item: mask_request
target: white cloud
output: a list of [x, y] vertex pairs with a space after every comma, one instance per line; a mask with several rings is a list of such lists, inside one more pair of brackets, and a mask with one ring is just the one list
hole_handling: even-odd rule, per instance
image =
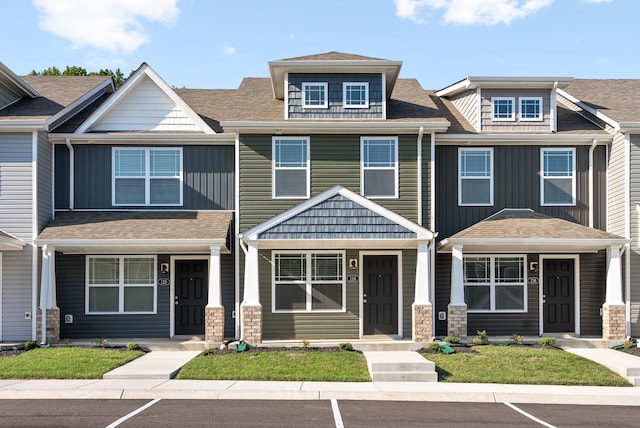
[[445, 23], [468, 25], [484, 25], [509, 24], [514, 20], [523, 18], [551, 5], [554, 0], [426, 0], [394, 0], [396, 7], [396, 13], [399, 17], [412, 20], [418, 23], [424, 22], [420, 14], [424, 9], [431, 10], [442, 10]]
[[141, 45], [149, 42], [149, 35], [140, 19], [165, 25], [171, 25], [175, 23], [180, 12], [177, 6], [177, 0], [120, 0], [98, 1], [74, 0], [32, 0], [39, 14], [39, 26], [42, 30], [70, 41], [73, 48], [90, 47], [117, 53], [131, 53], [138, 49]]
[[583, 0], [583, 2], [588, 3], [607, 3], [615, 1], [613, 0]]
[[222, 51], [224, 55], [229, 56], [233, 55], [236, 51], [236, 48], [231, 46], [225, 45], [222, 46]]

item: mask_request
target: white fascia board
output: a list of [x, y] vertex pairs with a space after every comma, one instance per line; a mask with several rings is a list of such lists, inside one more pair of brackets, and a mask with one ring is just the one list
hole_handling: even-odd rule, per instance
[[488, 144], [493, 144], [521, 142], [530, 142], [545, 145], [543, 144], [557, 145], [561, 143], [592, 145], [594, 140], [597, 140], [599, 144], [611, 143], [614, 135], [604, 132], [600, 134], [559, 134], [555, 133], [543, 134], [513, 134], [509, 133], [493, 134], [438, 134], [436, 138], [436, 144], [446, 143], [457, 144], [473, 143]]
[[368, 249], [372, 250], [374, 249], [378, 250], [382, 248], [386, 249], [390, 248], [397, 249], [414, 249], [418, 247], [420, 240], [414, 239], [391, 239], [387, 240], [375, 239], [330, 239], [308, 240], [297, 240], [293, 239], [279, 240], [264, 240], [254, 241], [245, 239], [246, 242], [254, 242], [258, 243], [260, 249], [269, 249], [288, 250], [292, 249], [301, 250], [345, 249], [359, 249], [363, 250]]
[[26, 96], [31, 98], [35, 98], [41, 95], [37, 91], [18, 76], [1, 62], [0, 63], [0, 80], [11, 86], [10, 90], [18, 96]]
[[620, 122], [619, 125], [620, 132], [635, 134], [640, 133], [640, 122]]
[[104, 91], [108, 86], [111, 90], [112, 93], [114, 89], [112, 79], [106, 79], [105, 81], [90, 91], [86, 93], [81, 97], [65, 108], [59, 112], [52, 116], [47, 120], [47, 126], [53, 123], [71, 111], [84, 103], [89, 99], [93, 97], [98, 93]]
[[529, 77], [525, 76], [521, 77], [495, 76], [470, 76], [436, 92], [436, 96], [446, 96], [453, 95], [468, 89], [483, 88], [527, 89], [551, 89], [554, 87], [567, 87], [573, 79], [572, 77]]
[[437, 97], [442, 97], [453, 94], [461, 92], [470, 88], [471, 83], [468, 77], [464, 79], [459, 81], [455, 83], [436, 92]]
[[49, 134], [49, 140], [55, 144], [66, 144], [67, 138], [71, 142], [80, 143], [103, 144], [113, 144], [113, 142], [139, 144], [149, 141], [158, 142], [167, 142], [173, 144], [186, 144], [191, 143], [200, 144], [204, 143], [235, 144], [235, 133], [203, 134], [188, 133], [184, 134], [168, 133], [138, 133], [116, 132], [113, 133], [91, 133], [83, 134], [55, 133]]
[[450, 125], [450, 122], [446, 120], [430, 122], [392, 122], [381, 120], [379, 121], [364, 122], [338, 121], [292, 122], [276, 122], [266, 121], [262, 122], [246, 121], [222, 121], [221, 126], [227, 130], [245, 133], [255, 132], [281, 134], [288, 132], [293, 132], [309, 134], [314, 133], [322, 133], [326, 134], [337, 133], [361, 133], [382, 132], [402, 134], [417, 134], [421, 126], [425, 132], [446, 132]]
[[206, 245], [225, 245], [226, 239], [145, 239], [64, 239], [37, 239], [33, 241], [38, 245], [48, 245], [52, 246], [77, 245], [93, 246], [108, 245], [132, 245], [178, 245], [182, 244], [187, 245], [199, 244]]
[[24, 247], [26, 243], [18, 238], [10, 234], [4, 232], [0, 237], [0, 251], [15, 250], [19, 250]]
[[587, 104], [576, 98], [567, 92], [561, 89], [556, 89], [556, 93], [561, 96], [565, 98], [574, 104], [579, 107], [603, 121], [617, 130], [620, 128], [620, 124], [618, 122], [599, 111], [600, 110], [595, 109]]
[[8, 120], [0, 120], [0, 131], [11, 132], [23, 132], [44, 131], [48, 129], [47, 123], [45, 119], [10, 119]]

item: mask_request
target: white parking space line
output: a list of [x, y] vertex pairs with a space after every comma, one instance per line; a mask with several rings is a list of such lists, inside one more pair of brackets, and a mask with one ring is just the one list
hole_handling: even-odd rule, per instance
[[118, 426], [129, 419], [136, 415], [155, 404], [161, 400], [159, 398], [153, 400], [141, 407], [120, 418], [111, 424], [106, 427], [107, 428], [113, 428]]
[[504, 404], [509, 407], [526, 417], [539, 424], [548, 428], [556, 428], [555, 426], [545, 422], [528, 413], [514, 405], [510, 403], [506, 402]]
[[338, 404], [336, 399], [331, 399], [331, 404], [336, 428], [344, 428], [344, 426]]

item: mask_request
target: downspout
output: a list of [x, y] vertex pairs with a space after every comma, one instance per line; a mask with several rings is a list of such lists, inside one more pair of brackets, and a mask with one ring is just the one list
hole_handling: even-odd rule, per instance
[[418, 133], [417, 142], [417, 169], [418, 181], [417, 196], [418, 202], [417, 206], [418, 210], [418, 224], [421, 225], [423, 224], [423, 202], [422, 198], [423, 188], [422, 165], [422, 142], [424, 131], [423, 126], [420, 126]]
[[592, 228], [594, 227], [594, 168], [594, 152], [597, 145], [597, 140], [593, 138], [591, 146], [589, 150], [588, 166], [589, 172], [588, 178], [589, 184], [589, 227]]
[[[234, 224], [236, 241], [243, 250], [246, 256], [247, 251], [242, 244], [242, 237], [240, 233], [240, 147], [240, 140], [239, 133], [236, 132], [234, 144], [235, 165], [234, 180], [234, 211]], [[234, 302], [235, 324], [234, 329], [235, 333], [234, 336], [239, 338], [240, 332], [240, 318], [241, 313], [239, 304], [240, 292], [240, 254], [236, 249], [234, 252], [234, 266], [235, 276], [234, 280], [235, 296]]]
[[435, 162], [435, 132], [431, 132], [429, 170], [430, 168], [430, 229], [434, 234], [433, 240], [430, 246], [430, 273], [431, 291], [430, 296], [432, 300], [432, 334], [434, 338], [436, 336], [435, 331], [436, 321], [437, 317], [435, 307], [435, 276], [436, 242], [435, 242], [437, 234], [435, 231], [436, 226], [435, 221], [436, 216], [435, 213], [436, 205], [435, 201], [436, 197], [436, 185]]
[[74, 167], [74, 149], [71, 143], [69, 138], [67, 136], [66, 140], [66, 144], [68, 148], [69, 152], [69, 209], [74, 211], [74, 178], [75, 174]]

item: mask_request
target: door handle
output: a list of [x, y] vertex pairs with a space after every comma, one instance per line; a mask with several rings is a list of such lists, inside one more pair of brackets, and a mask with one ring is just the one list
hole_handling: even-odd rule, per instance
[[367, 300], [365, 299], [363, 299], [363, 304], [366, 304], [367, 302]]

